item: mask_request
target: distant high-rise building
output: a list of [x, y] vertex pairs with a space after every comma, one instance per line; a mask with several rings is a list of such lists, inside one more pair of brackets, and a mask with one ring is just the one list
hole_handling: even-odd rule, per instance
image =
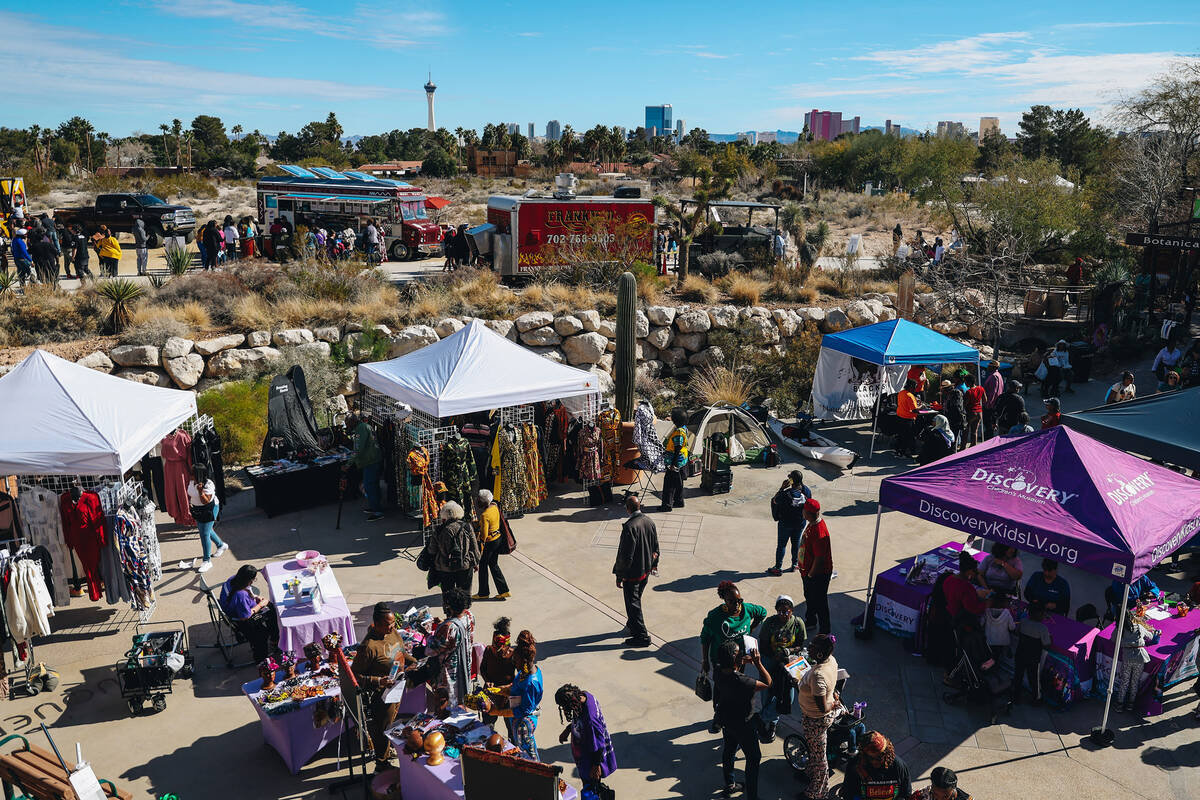
[[686, 133], [686, 127], [685, 120], [681, 118], [676, 121], [675, 130], [675, 135], [677, 140], [682, 140]]
[[645, 136], [646, 140], [650, 140], [654, 138], [658, 135], [659, 129], [655, 126], [649, 126], [644, 129], [645, 131]]
[[428, 114], [427, 119], [427, 130], [431, 132], [435, 131], [434, 95], [437, 87], [432, 81], [431, 72], [429, 72], [427, 83], [423, 86], [426, 93]]
[[778, 141], [776, 131], [761, 131], [756, 134], [757, 143], [773, 143]]
[[884, 131], [885, 135], [890, 135], [901, 136], [901, 125], [898, 123], [893, 123], [890, 119], [885, 121]]
[[507, 123], [506, 125], [508, 134], [511, 135], [518, 134], [520, 130], [519, 123]]
[[860, 130], [861, 120], [860, 116], [856, 116], [851, 119], [843, 120], [841, 127], [841, 133], [859, 134]]
[[[651, 138], [658, 135], [667, 135], [674, 129], [673, 116], [673, 110], [670, 104], [645, 107], [645, 122], [644, 126]], [[652, 135], [649, 132], [652, 128], [656, 131]]]
[[550, 141], [557, 141], [561, 138], [562, 132], [562, 127], [558, 120], [550, 120], [546, 126], [546, 138]]
[[833, 140], [843, 133], [856, 133], [860, 131], [861, 118], [857, 116], [843, 121], [842, 112], [822, 111], [815, 109], [805, 114], [804, 121], [805, 126], [815, 140]]
[[758, 134], [754, 131], [747, 132], [738, 132], [736, 135], [738, 141], [744, 141], [752, 146], [757, 144], [757, 138]]
[[981, 144], [988, 134], [993, 132], [1000, 133], [999, 121], [998, 117], [981, 117], [980, 122], [978, 136], [978, 143]]
[[533, 122], [529, 122], [527, 125], [527, 137], [532, 141], [535, 137], [535, 128]]
[[956, 121], [939, 121], [937, 124], [936, 135], [940, 137], [959, 138], [965, 137], [967, 133], [964, 123]]

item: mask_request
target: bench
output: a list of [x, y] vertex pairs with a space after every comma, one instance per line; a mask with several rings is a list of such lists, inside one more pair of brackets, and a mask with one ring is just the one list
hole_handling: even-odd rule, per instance
[[[0, 787], [3, 791], [3, 800], [79, 800], [70, 785], [67, 772], [54, 754], [30, 745], [27, 739], [18, 735], [11, 735], [0, 740], [0, 747], [12, 740], [20, 741], [20, 748], [0, 756]], [[131, 794], [119, 790], [109, 781], [101, 779], [100, 783], [106, 797], [122, 800], [131, 800]], [[67, 761], [68, 768], [74, 769], [75, 765]]]

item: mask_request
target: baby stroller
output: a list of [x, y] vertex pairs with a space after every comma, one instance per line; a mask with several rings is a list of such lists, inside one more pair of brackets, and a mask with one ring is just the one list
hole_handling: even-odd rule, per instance
[[955, 688], [943, 694], [943, 701], [952, 705], [967, 699], [990, 705], [990, 724], [995, 724], [1000, 713], [1011, 709], [1011, 679], [1002, 673], [992, 655], [977, 619], [965, 612], [959, 616], [954, 632], [956, 655], [954, 665], [947, 676], [947, 682]]
[[[835, 767], [842, 765], [857, 754], [857, 739], [866, 733], [865, 702], [849, 704], [849, 710], [840, 716], [830, 727], [827, 735], [826, 752], [831, 775]], [[784, 757], [797, 773], [797, 779], [805, 779], [809, 761], [808, 748], [803, 736], [800, 719], [792, 715], [783, 715], [778, 722], [778, 727], [787, 731], [783, 744]], [[844, 693], [844, 686], [850, 675], [843, 669], [839, 669], [836, 690], [842, 697], [843, 706], [848, 705]]]

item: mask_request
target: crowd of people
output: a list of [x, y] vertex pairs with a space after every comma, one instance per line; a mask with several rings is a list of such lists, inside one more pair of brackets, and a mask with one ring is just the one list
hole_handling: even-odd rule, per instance
[[[51, 214], [44, 213], [37, 217], [13, 222], [23, 226], [14, 228], [11, 240], [0, 234], [0, 273], [8, 272], [10, 254], [18, 283], [22, 286], [37, 284], [53, 286], [61, 279], [95, 279], [90, 267], [91, 253], [97, 254], [100, 276], [115, 277], [122, 250], [116, 235], [105, 225], [101, 225], [90, 237], [79, 223], [68, 223], [61, 233]], [[138, 220], [134, 232], [139, 274], [145, 274], [147, 239], [143, 222]]]

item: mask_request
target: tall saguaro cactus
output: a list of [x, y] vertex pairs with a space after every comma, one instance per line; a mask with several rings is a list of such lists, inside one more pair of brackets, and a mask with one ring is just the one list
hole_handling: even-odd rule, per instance
[[636, 278], [631, 272], [624, 272], [618, 281], [616, 333], [616, 346], [614, 362], [616, 405], [622, 420], [631, 420], [633, 415], [634, 380], [636, 364]]

